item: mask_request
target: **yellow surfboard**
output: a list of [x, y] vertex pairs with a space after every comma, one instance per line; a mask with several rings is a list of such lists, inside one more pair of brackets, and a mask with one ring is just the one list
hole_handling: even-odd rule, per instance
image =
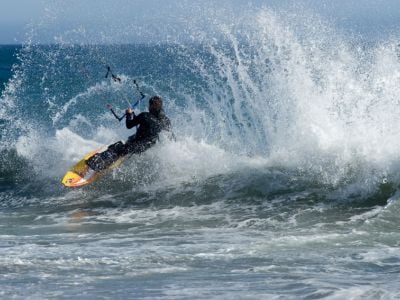
[[123, 161], [126, 157], [122, 157], [112, 164], [111, 166], [104, 170], [100, 171], [95, 171], [90, 168], [85, 162], [87, 160], [97, 153], [98, 153], [105, 149], [98, 149], [88, 154], [73, 167], [65, 174], [62, 180], [62, 184], [67, 187], [78, 187], [86, 185], [96, 181], [109, 171], [119, 166]]

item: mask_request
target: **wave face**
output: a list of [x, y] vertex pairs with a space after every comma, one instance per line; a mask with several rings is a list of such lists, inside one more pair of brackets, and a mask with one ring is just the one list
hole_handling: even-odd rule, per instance
[[[400, 108], [398, 101], [400, 68], [398, 44], [390, 39], [372, 43], [341, 32], [303, 8], [242, 7], [223, 10], [214, 5], [205, 11], [195, 4], [184, 1], [170, 17], [158, 12], [148, 27], [120, 12], [136, 10], [138, 5], [118, 0], [119, 11], [103, 5], [94, 8], [88, 22], [73, 19], [69, 25], [63, 21], [75, 12], [70, 6], [49, 7], [47, 19], [33, 26], [23, 47], [0, 47], [0, 53], [15, 53], [1, 62], [1, 74], [12, 73], [1, 94], [0, 121], [0, 225], [3, 229], [0, 266], [4, 296], [63, 297], [112, 295], [123, 298], [135, 295], [140, 298], [268, 298], [325, 298], [388, 299], [396, 297], [399, 291], [392, 274], [399, 274], [398, 192], [399, 178]], [[60, 179], [71, 166], [93, 149], [125, 138], [134, 133], [116, 120], [105, 107], [110, 102], [119, 113], [140, 97], [134, 79], [146, 95], [161, 95], [178, 140], [172, 142], [162, 137], [160, 143], [142, 155], [131, 157], [123, 166], [93, 185], [77, 190], [67, 190], [61, 186]], [[41, 45], [34, 41], [45, 33], [52, 45]], [[121, 82], [105, 78], [108, 65]], [[192, 17], [184, 20], [176, 18], [183, 9]], [[147, 110], [147, 98], [136, 111]], [[103, 16], [104, 20], [93, 23], [93, 15]], [[89, 3], [80, 3], [83, 12]], [[118, 27], [112, 20], [118, 16]]]

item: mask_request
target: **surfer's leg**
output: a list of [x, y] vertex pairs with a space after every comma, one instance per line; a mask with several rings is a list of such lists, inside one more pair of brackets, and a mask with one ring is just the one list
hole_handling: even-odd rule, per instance
[[153, 144], [154, 146], [154, 142], [142, 141], [129, 141], [129, 139], [125, 145], [125, 149], [126, 153], [138, 154], [143, 152], [150, 148]]
[[116, 143], [109, 146], [107, 150], [96, 154], [86, 161], [86, 164], [92, 169], [96, 171], [100, 171], [105, 169], [108, 167], [120, 158], [126, 154], [125, 145], [121, 142], [120, 141]]
[[86, 159], [86, 163], [92, 170], [96, 171], [100, 171], [106, 168], [105, 163], [103, 158], [102, 158], [100, 153], [98, 153], [94, 155], [87, 160]]
[[126, 155], [126, 147], [124, 143], [120, 141], [116, 143], [109, 146], [107, 150], [108, 151], [113, 152], [120, 157]]

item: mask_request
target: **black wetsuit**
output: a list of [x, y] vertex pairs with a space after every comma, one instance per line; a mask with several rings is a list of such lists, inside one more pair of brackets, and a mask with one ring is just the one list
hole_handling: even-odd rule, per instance
[[171, 124], [169, 118], [165, 116], [165, 113], [161, 110], [159, 113], [144, 112], [136, 116], [132, 113], [133, 114], [127, 114], [126, 121], [126, 127], [129, 129], [139, 125], [139, 127], [135, 135], [131, 136], [125, 144], [126, 149], [126, 153], [140, 153], [146, 150], [156, 143], [159, 137], [159, 133], [163, 130], [170, 131], [171, 129]]
[[130, 153], [136, 153], [136, 154], [144, 152], [156, 143], [159, 137], [159, 133], [164, 130], [171, 131], [171, 124], [169, 118], [165, 116], [165, 114], [162, 110], [158, 112], [145, 112], [141, 113], [137, 116], [133, 113], [126, 115], [126, 127], [129, 129], [139, 125], [136, 134], [129, 137], [125, 144], [120, 141], [109, 146], [107, 150], [92, 157], [86, 162], [92, 169], [97, 171], [105, 169], [117, 160], [117, 159]]

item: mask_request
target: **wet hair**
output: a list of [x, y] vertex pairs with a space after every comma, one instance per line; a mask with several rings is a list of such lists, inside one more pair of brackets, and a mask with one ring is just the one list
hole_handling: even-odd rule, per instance
[[149, 106], [156, 111], [161, 111], [163, 103], [162, 98], [158, 96], [152, 96], [149, 100]]

